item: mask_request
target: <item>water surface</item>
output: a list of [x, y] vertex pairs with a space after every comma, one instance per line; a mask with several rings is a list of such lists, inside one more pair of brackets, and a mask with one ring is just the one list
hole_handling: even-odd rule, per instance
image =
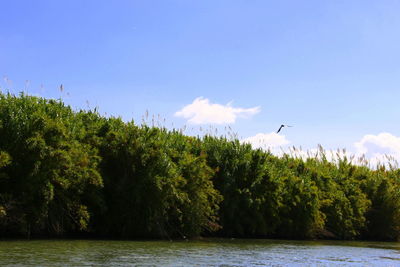
[[303, 241], [220, 239], [205, 239], [198, 241], [120, 241], [78, 240], [46, 240], [24, 241], [0, 241], [0, 266], [6, 266], [227, 266], [362, 266], [400, 266], [400, 243], [372, 242]]

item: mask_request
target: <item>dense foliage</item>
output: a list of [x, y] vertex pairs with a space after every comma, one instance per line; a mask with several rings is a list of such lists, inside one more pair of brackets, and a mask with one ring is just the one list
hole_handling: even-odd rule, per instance
[[58, 100], [50, 100], [24, 95], [0, 94], [0, 236], [54, 236], [85, 235], [120, 238], [154, 237], [159, 238], [180, 238], [208, 235], [248, 237], [367, 239], [398, 240], [400, 236], [400, 170], [381, 166], [375, 169], [354, 165], [344, 157], [332, 163], [324, 157], [312, 157], [303, 159], [288, 155], [277, 157], [266, 151], [256, 149], [235, 139], [207, 136], [202, 138], [186, 136], [179, 132], [122, 121], [118, 118], [108, 118], [101, 116], [95, 111], [75, 111]]

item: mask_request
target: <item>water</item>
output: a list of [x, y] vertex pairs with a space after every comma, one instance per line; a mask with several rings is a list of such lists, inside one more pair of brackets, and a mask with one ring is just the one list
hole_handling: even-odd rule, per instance
[[368, 242], [299, 241], [253, 240], [206, 239], [199, 241], [110, 241], [86, 240], [47, 240], [25, 241], [0, 241], [0, 266], [6, 266], [226, 266], [361, 266], [400, 266], [400, 243]]

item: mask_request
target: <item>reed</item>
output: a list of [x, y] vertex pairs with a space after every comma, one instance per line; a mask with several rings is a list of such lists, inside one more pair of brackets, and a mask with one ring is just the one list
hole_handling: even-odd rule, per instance
[[357, 157], [344, 150], [327, 151], [321, 146], [312, 151], [294, 147], [275, 156], [269, 149], [254, 149], [250, 144], [243, 144], [230, 126], [224, 132], [214, 127], [202, 128], [197, 136], [187, 136], [188, 126], [167, 128], [165, 119], [146, 112], [140, 125], [117, 118], [99, 115], [98, 109], [74, 110], [60, 100], [44, 99], [23, 94], [0, 93], [0, 236], [60, 236], [77, 235], [105, 236], [121, 238], [153, 237], [162, 238], [185, 238], [201, 235], [235, 237], [317, 238], [398, 240], [400, 236], [400, 171], [394, 157], [386, 156], [387, 163], [374, 165], [363, 156]]

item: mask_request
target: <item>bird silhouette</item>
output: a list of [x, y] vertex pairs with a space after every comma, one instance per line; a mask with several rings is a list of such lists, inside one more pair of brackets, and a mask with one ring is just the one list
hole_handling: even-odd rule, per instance
[[294, 127], [289, 125], [284, 125], [282, 124], [279, 128], [277, 132], [278, 134], [280, 132], [283, 127]]

